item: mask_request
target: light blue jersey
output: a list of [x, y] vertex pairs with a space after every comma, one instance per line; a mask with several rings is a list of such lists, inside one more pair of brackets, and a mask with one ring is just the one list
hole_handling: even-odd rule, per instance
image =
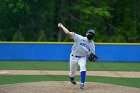
[[92, 40], [89, 41], [87, 38], [88, 37], [84, 37], [73, 32], [73, 36], [70, 38], [74, 39], [74, 45], [72, 46], [72, 50], [71, 54], [72, 54], [76, 56], [86, 56], [90, 54], [90, 53], [94, 53], [95, 55], [95, 48], [94, 41]]

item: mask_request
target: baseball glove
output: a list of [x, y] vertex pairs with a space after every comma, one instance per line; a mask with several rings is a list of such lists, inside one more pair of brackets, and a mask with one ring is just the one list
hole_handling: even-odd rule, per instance
[[88, 58], [88, 60], [92, 62], [97, 62], [95, 61], [99, 58], [97, 56], [92, 53], [91, 53]]

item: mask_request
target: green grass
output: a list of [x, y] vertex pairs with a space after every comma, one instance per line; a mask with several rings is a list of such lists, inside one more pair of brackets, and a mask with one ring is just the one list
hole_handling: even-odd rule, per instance
[[[69, 68], [69, 62], [55, 62], [37, 61], [0, 61], [0, 70], [67, 70], [68, 72]], [[48, 81], [67, 81], [69, 80], [69, 76], [59, 76], [41, 75], [0, 75], [0, 84], [11, 84], [16, 83], [31, 82]], [[87, 70], [100, 71], [140, 71], [140, 63], [130, 63], [110, 62], [98, 62], [94, 63], [88, 62], [87, 65]], [[86, 81], [91, 82], [96, 82], [112, 84], [126, 86], [140, 88], [140, 78], [127, 78], [109, 77], [91, 76], [87, 76]], [[80, 79], [80, 77], [78, 76], [76, 76], [76, 80], [79, 81]]]
[[[67, 76], [54, 76], [46, 75], [48, 76], [44, 75], [0, 75], [0, 85], [5, 84], [21, 83], [26, 82], [32, 82], [47, 81], [68, 81], [69, 79], [69, 77]], [[95, 77], [91, 76], [87, 76], [86, 78], [86, 82], [97, 82], [111, 84], [119, 85], [124, 86], [133, 87], [140, 88], [140, 78], [123, 78], [111, 77], [107, 77], [93, 76]], [[80, 79], [80, 77], [78, 76], [76, 76], [76, 80], [79, 81]]]
[[[69, 70], [69, 62], [54, 62], [38, 61], [0, 61], [0, 70]], [[135, 63], [127, 62], [129, 63], [123, 62], [125, 63], [119, 62], [98, 62], [94, 63], [88, 62], [87, 65], [87, 70], [90, 71], [90, 70], [97, 71], [140, 71], [140, 63]]]

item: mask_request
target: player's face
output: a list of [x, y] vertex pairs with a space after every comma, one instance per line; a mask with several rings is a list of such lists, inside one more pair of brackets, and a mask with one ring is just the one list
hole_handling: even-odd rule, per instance
[[88, 40], [92, 40], [95, 35], [92, 33], [86, 33], [86, 38], [87, 36]]

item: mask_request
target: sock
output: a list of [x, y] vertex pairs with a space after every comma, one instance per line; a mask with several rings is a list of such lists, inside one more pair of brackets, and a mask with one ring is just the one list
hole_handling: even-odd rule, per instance
[[81, 79], [81, 84], [84, 84], [85, 81], [86, 71], [81, 71], [81, 75], [80, 73]]
[[74, 77], [70, 77], [70, 80], [73, 81], [74, 79]]

